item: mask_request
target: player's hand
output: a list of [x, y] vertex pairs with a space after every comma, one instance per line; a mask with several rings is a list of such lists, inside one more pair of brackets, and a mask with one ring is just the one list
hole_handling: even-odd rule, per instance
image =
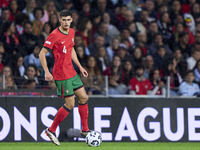
[[53, 77], [51, 73], [49, 72], [45, 72], [45, 81], [49, 81], [53, 80]]
[[80, 69], [81, 74], [82, 72], [83, 77], [88, 77], [88, 73], [82, 66]]

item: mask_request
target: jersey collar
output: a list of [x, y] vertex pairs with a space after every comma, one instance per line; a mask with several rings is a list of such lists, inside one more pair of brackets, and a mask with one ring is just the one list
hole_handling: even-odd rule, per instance
[[58, 26], [58, 29], [62, 34], [67, 35], [70, 33], [69, 32], [68, 30], [68, 34], [65, 33], [60, 30]]

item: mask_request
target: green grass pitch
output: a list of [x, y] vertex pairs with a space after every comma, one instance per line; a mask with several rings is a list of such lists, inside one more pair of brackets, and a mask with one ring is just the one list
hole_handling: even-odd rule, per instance
[[162, 143], [154, 142], [150, 143], [126, 142], [102, 142], [100, 146], [98, 147], [90, 147], [84, 142], [61, 142], [61, 146], [57, 146], [50, 142], [30, 142], [32, 143], [24, 142], [9, 142], [3, 143], [5, 142], [0, 142], [0, 150], [90, 150], [94, 149], [99, 150], [200, 150], [200, 143], [194, 142], [182, 143], [176, 142], [178, 143]]

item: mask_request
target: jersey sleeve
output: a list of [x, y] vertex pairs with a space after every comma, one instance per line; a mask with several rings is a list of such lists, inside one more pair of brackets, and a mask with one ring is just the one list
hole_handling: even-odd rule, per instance
[[56, 41], [56, 38], [54, 34], [50, 34], [47, 38], [43, 45], [43, 47], [47, 49], [49, 51], [53, 51], [53, 47]]

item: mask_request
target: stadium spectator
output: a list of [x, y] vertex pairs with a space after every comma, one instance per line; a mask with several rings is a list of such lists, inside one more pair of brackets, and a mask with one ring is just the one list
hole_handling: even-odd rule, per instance
[[90, 6], [90, 2], [88, 1], [84, 1], [82, 7], [82, 9], [79, 14], [80, 14], [80, 18], [86, 18], [84, 17], [89, 18], [90, 18], [92, 14], [92, 11]]
[[198, 49], [200, 49], [200, 31], [196, 31], [195, 36], [195, 42], [194, 42], [192, 46], [191, 44], [191, 49], [195, 49], [193, 48]]
[[121, 33], [121, 37], [120, 35], [121, 39], [125, 38], [129, 40], [129, 44], [127, 48], [129, 47], [130, 48], [135, 44], [135, 40], [134, 40], [132, 36], [131, 38], [131, 34], [129, 28], [126, 28], [122, 29]]
[[166, 55], [166, 50], [164, 46], [159, 46], [156, 53], [153, 55], [154, 61], [155, 68], [156, 67], [159, 69], [161, 69], [164, 64], [165, 61], [168, 57], [167, 53]]
[[85, 78], [81, 75], [80, 74], [83, 83], [86, 89], [86, 92], [89, 94], [87, 95], [102, 94], [104, 85], [104, 82], [101, 75], [101, 72], [97, 65], [97, 59], [93, 56], [88, 56], [86, 63], [85, 69], [88, 73], [88, 76], [89, 77]]
[[40, 35], [42, 32], [43, 27], [44, 23], [44, 22], [41, 21], [41, 19], [44, 14], [43, 8], [41, 7], [36, 7], [36, 9], [35, 7], [33, 12], [35, 19], [32, 21], [33, 25], [33, 33], [36, 35]]
[[140, 48], [142, 51], [142, 56], [146, 56], [147, 52], [147, 37], [146, 33], [138, 33], [137, 36], [137, 41], [136, 45], [135, 43], [136, 47], [140, 47]]
[[94, 39], [94, 43], [91, 43], [88, 47], [89, 51], [89, 55], [92, 55], [97, 56], [97, 50], [99, 46], [105, 45], [105, 40], [104, 36], [100, 35], [97, 35]]
[[78, 22], [76, 35], [81, 35], [83, 43], [85, 46], [86, 47], [88, 47], [90, 43], [93, 43], [93, 37], [92, 28], [92, 24], [89, 18], [83, 18]]
[[200, 93], [199, 85], [195, 83], [193, 83], [194, 79], [195, 79], [194, 72], [191, 70], [189, 70], [186, 74], [185, 81], [180, 84], [179, 89], [179, 94], [183, 96], [189, 96], [198, 95], [200, 94], [199, 91]]
[[193, 17], [200, 15], [200, 7], [198, 3], [193, 3], [195, 4], [192, 4], [191, 8], [191, 12], [190, 12]]
[[157, 19], [159, 20], [160, 19], [160, 15], [165, 12], [168, 12], [168, 8], [166, 4], [163, 3], [159, 8], [159, 10], [157, 12]]
[[194, 67], [196, 63], [200, 58], [200, 50], [198, 49], [194, 49], [196, 48], [192, 49], [191, 55], [188, 59], [187, 57], [188, 69], [191, 70], [194, 68]]
[[119, 47], [120, 39], [118, 37], [114, 37], [111, 42], [110, 46], [106, 48], [107, 50], [108, 57], [110, 61], [111, 63], [113, 59], [113, 55], [116, 54]]
[[[97, 1], [97, 6], [95, 10], [94, 8], [94, 12], [98, 12], [99, 13], [102, 15], [104, 12], [108, 12], [110, 14], [111, 18], [111, 22], [114, 24], [118, 23], [117, 22], [117, 19], [115, 14], [113, 10], [115, 9], [110, 8], [112, 9], [108, 8], [110, 7], [109, 5], [107, 5], [108, 3], [107, 2], [109, 1], [105, 0], [97, 0], [96, 3]], [[108, 6], [109, 6], [109, 7], [106, 7]]]
[[50, 13], [51, 14], [56, 14], [59, 18], [59, 13], [56, 8], [54, 0], [50, 0], [46, 1], [44, 8], [44, 14], [42, 18], [41, 19], [42, 22], [48, 22], [49, 20]]
[[2, 41], [5, 49], [6, 53], [9, 53], [11, 56], [16, 53], [17, 49], [15, 49], [19, 47], [19, 39], [17, 35], [14, 33], [16, 33], [15, 26], [14, 22], [10, 21], [7, 22], [5, 22], [2, 28], [2, 31], [0, 37], [0, 41]]
[[127, 4], [127, 8], [133, 12], [134, 15], [135, 13], [138, 9], [141, 9], [141, 4], [140, 6], [139, 0], [132, 0]]
[[153, 69], [152, 69], [149, 75], [149, 80], [150, 80], [152, 84], [151, 91], [147, 94], [150, 95], [160, 95], [165, 96], [166, 94], [166, 90], [164, 86], [165, 86], [164, 82], [161, 80], [160, 76], [159, 69], [155, 69], [157, 68]]
[[36, 89], [37, 85], [36, 87], [36, 81], [33, 79], [27, 79], [22, 83], [21, 88], [24, 89]]
[[20, 12], [18, 9], [18, 4], [17, 0], [11, 0], [10, 4], [9, 5], [10, 13], [9, 20], [14, 21], [15, 21], [15, 15]]
[[177, 70], [180, 74], [183, 79], [185, 75], [185, 74], [188, 69], [188, 65], [186, 60], [186, 56], [182, 55], [181, 50], [178, 48], [174, 48], [173, 56], [172, 60], [174, 58], [175, 59], [177, 63], [177, 67], [176, 68]]
[[18, 53], [16, 54], [12, 57], [11, 63], [10, 61], [9, 65], [12, 69], [13, 74], [13, 78], [17, 84], [17, 80], [19, 80], [19, 78], [23, 76], [25, 72], [25, 68], [23, 64], [23, 57]]
[[134, 68], [135, 67], [138, 65], [143, 65], [143, 61], [142, 50], [140, 47], [135, 47], [133, 51], [133, 54], [131, 58], [133, 58], [132, 62], [133, 60], [132, 64], [133, 63]]
[[154, 65], [154, 60], [152, 56], [151, 55], [147, 55], [145, 58], [144, 65], [145, 63], [144, 68], [144, 74], [143, 74], [145, 78], [149, 79], [149, 74], [152, 69], [153, 69]]
[[120, 12], [118, 15], [117, 13], [117, 17], [118, 21], [117, 26], [119, 26], [121, 22], [125, 20], [126, 15], [127, 7], [126, 5], [121, 5], [120, 8]]
[[31, 53], [31, 54], [24, 57], [24, 66], [26, 67], [30, 64], [35, 64], [40, 71], [39, 67], [40, 68], [42, 68], [39, 58], [39, 54], [41, 49], [42, 49], [42, 45], [40, 44], [36, 44], [34, 48], [33, 53]]
[[77, 54], [78, 59], [80, 63], [84, 68], [86, 64], [85, 64], [87, 59], [87, 55], [85, 53], [85, 48], [84, 44], [80, 44], [80, 45], [75, 46], [75, 50]]
[[135, 69], [136, 73], [135, 77], [132, 78], [129, 83], [129, 94], [132, 95], [147, 95], [148, 91], [151, 90], [152, 85], [150, 81], [149, 80], [149, 79], [144, 78], [143, 74], [144, 72], [144, 67], [142, 65], [138, 65]]
[[2, 8], [0, 19], [0, 31], [2, 27], [5, 22], [9, 21], [10, 12], [9, 8], [5, 7], [6, 8]]
[[105, 46], [108, 47], [111, 41], [111, 38], [108, 34], [108, 24], [105, 22], [101, 22], [98, 27], [98, 29], [97, 33], [94, 34], [94, 38], [95, 38], [99, 35], [103, 36], [105, 40]]
[[143, 8], [139, 15], [139, 18], [137, 20], [136, 25], [139, 31], [142, 32], [146, 32], [148, 30], [149, 22], [151, 21], [148, 20], [149, 16], [147, 9]]
[[110, 67], [106, 67], [108, 68], [103, 72], [104, 77], [106, 74], [108, 77], [109, 86], [108, 93], [111, 94], [116, 95], [121, 94], [125, 94], [127, 92], [127, 88], [125, 84], [122, 81], [122, 75], [121, 77], [122, 69], [121, 60], [119, 56], [115, 55], [113, 58], [113, 59], [112, 63]]
[[163, 37], [163, 43], [165, 44], [169, 43], [172, 33], [171, 34], [172, 30], [172, 27], [170, 21], [169, 15], [168, 12], [163, 12], [160, 17], [160, 21], [159, 19], [157, 22], [159, 29], [159, 31], [162, 33]]
[[121, 45], [120, 43], [117, 51], [117, 55], [121, 58], [121, 60], [122, 66], [126, 60], [131, 60], [130, 56], [128, 54], [128, 49], [126, 45], [121, 43]]
[[199, 85], [200, 83], [200, 61], [199, 59], [196, 63], [195, 67], [193, 68], [194, 72], [195, 80]]
[[165, 49], [167, 54], [171, 54], [172, 53], [168, 45], [163, 43], [163, 38], [161, 33], [157, 33], [155, 34], [153, 39], [154, 39], [152, 44], [148, 46], [147, 50], [147, 54], [154, 55], [156, 52], [159, 46], [163, 46], [164, 44]]
[[146, 8], [149, 14], [149, 19], [148, 17], [149, 21], [156, 21], [157, 19], [157, 14], [155, 10], [155, 7], [154, 0], [146, 0], [145, 4], [145, 8]]
[[173, 44], [170, 44], [171, 48], [172, 47], [176, 44], [173, 43], [177, 43], [179, 42], [179, 35], [180, 33], [185, 31], [189, 33], [189, 44], [193, 44], [195, 40], [195, 39], [192, 32], [189, 32], [187, 28], [184, 27], [183, 23], [177, 23], [175, 26], [174, 32], [171, 38], [171, 42], [169, 42]]
[[134, 22], [135, 19], [134, 16], [133, 12], [130, 10], [128, 10], [126, 11], [125, 20], [121, 21], [120, 26], [119, 24], [118, 28], [120, 31], [124, 28], [127, 27], [130, 23]]
[[177, 48], [178, 46], [181, 50], [182, 54], [190, 56], [191, 54], [191, 46], [189, 44], [189, 34], [186, 32], [184, 31], [180, 33], [179, 36], [179, 41], [176, 45]]
[[49, 23], [48, 22], [44, 24], [42, 33], [38, 36], [38, 38], [37, 42], [42, 43], [44, 43], [46, 40], [48, 36], [51, 32], [51, 27]]
[[29, 16], [26, 14], [19, 12], [21, 13], [16, 14], [15, 19], [15, 24], [17, 32], [18, 35], [22, 34], [24, 32], [23, 25], [25, 21], [29, 20]]
[[167, 79], [167, 77], [170, 76], [170, 95], [177, 95], [177, 91], [178, 91], [177, 89], [182, 81], [183, 81], [181, 76], [177, 69], [177, 62], [175, 58], [174, 59], [170, 58], [165, 61], [163, 66], [161, 70], [160, 71], [161, 77], [163, 77], [166, 81]]
[[58, 16], [55, 14], [51, 14], [49, 17], [49, 23], [51, 27], [51, 32], [58, 27], [59, 27], [60, 23], [59, 22]]
[[126, 60], [124, 63], [122, 73], [122, 83], [124, 83], [128, 88], [129, 82], [132, 78], [133, 78], [135, 74], [134, 69], [134, 67], [131, 61], [130, 60]]
[[109, 59], [108, 58], [107, 52], [105, 46], [100, 46], [99, 48], [98, 46], [98, 50], [97, 54], [98, 52], [97, 58], [98, 62], [97, 60], [98, 64], [98, 68], [100, 69], [101, 73], [106, 70], [106, 69], [110, 63]]
[[72, 0], [63, 0], [63, 9], [73, 10], [74, 9], [73, 2]]
[[107, 23], [108, 25], [108, 34], [112, 40], [113, 37], [119, 36], [120, 34], [119, 30], [116, 28], [117, 27], [112, 24], [111, 25], [111, 21], [110, 14], [106, 12], [105, 11], [102, 15], [102, 21]]
[[153, 43], [153, 39], [155, 35], [155, 34], [159, 32], [158, 29], [158, 27], [157, 22], [153, 21], [154, 22], [150, 22], [149, 27], [147, 34], [147, 44], [149, 45]]
[[1, 74], [5, 75], [5, 79], [9, 77], [12, 77], [13, 75], [11, 67], [7, 65], [8, 66], [4, 66], [1, 72]]
[[37, 36], [33, 34], [33, 25], [30, 21], [26, 21], [24, 24], [24, 33], [19, 36], [19, 40], [21, 45], [20, 50], [21, 55], [24, 57], [27, 55], [31, 54], [32, 53], [37, 40]]
[[5, 89], [17, 89], [17, 84], [16, 86], [14, 79], [13, 81], [12, 77], [7, 77], [5, 80]]
[[35, 0], [26, 0], [26, 6], [24, 10], [22, 12], [28, 15], [31, 22], [32, 21], [35, 19], [33, 12], [33, 11], [36, 6], [36, 4]]
[[97, 12], [95, 12], [91, 14], [90, 20], [91, 20], [93, 25], [92, 29], [92, 33], [96, 33], [97, 32], [99, 23], [101, 22], [101, 18], [102, 18], [101, 14]]
[[80, 18], [79, 13], [75, 10], [70, 11], [72, 12], [72, 15], [73, 21], [71, 25], [71, 26], [75, 31], [76, 33], [76, 30], [79, 18]]
[[130, 31], [130, 34], [133, 39], [136, 39], [137, 33], [138, 35], [138, 30], [134, 22], [133, 22], [129, 24], [128, 27]]
[[172, 25], [175, 25], [175, 20], [178, 15], [182, 15], [181, 10], [181, 4], [179, 0], [174, 0], [172, 3], [172, 8], [169, 14], [170, 16], [170, 18]]

